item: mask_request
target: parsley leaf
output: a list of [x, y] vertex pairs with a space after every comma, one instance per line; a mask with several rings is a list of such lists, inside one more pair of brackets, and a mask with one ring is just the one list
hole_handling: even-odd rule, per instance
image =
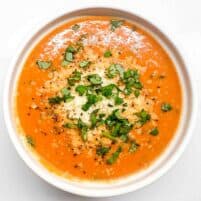
[[102, 132], [102, 136], [107, 138], [113, 141], [116, 141], [116, 137], [112, 136], [109, 132], [105, 131], [106, 132]]
[[112, 54], [110, 50], [108, 50], [104, 52], [104, 57], [107, 58], [112, 56]]
[[150, 114], [149, 114], [143, 109], [138, 113], [135, 114], [139, 117], [139, 121], [138, 122], [142, 125], [143, 125], [148, 121], [149, 121], [151, 117]]
[[80, 27], [80, 25], [76, 24], [75, 23], [72, 27], [73, 32], [74, 31], [77, 31]]
[[123, 99], [117, 96], [116, 96], [114, 100], [115, 100], [115, 105], [121, 105], [123, 103]]
[[32, 137], [27, 135], [26, 138], [27, 143], [32, 147], [35, 147], [35, 143]]
[[118, 73], [122, 79], [124, 71], [124, 70], [122, 66], [123, 65], [117, 64], [112, 64], [112, 66], [111, 64], [107, 70], [107, 73], [106, 74], [108, 78], [114, 78]]
[[81, 133], [82, 140], [85, 142], [86, 140], [87, 142], [87, 136], [88, 126], [80, 119], [78, 119], [77, 127], [80, 129]]
[[87, 97], [87, 102], [82, 106], [82, 110], [87, 111], [92, 105], [101, 100], [101, 97], [94, 94], [88, 94]]
[[111, 20], [110, 22], [111, 26], [111, 30], [114, 31], [116, 30], [116, 28], [120, 27], [123, 23], [125, 21], [121, 20]]
[[132, 141], [130, 147], [129, 148], [129, 152], [134, 153], [132, 152], [136, 152], [140, 145], [134, 141]]
[[92, 61], [84, 60], [80, 62], [79, 65], [81, 68], [86, 68], [90, 66], [91, 62]]
[[48, 102], [51, 104], [59, 104], [63, 101], [63, 97], [57, 96], [53, 97], [48, 98]]
[[156, 127], [154, 128], [150, 131], [150, 134], [154, 136], [155, 136], [159, 134], [158, 128]]
[[76, 85], [75, 91], [78, 92], [81, 97], [83, 95], [87, 92], [88, 88], [88, 87], [83, 85], [78, 85], [77, 87]]
[[161, 109], [163, 112], [167, 112], [172, 110], [172, 106], [168, 103], [164, 103], [161, 105]]
[[81, 79], [81, 75], [82, 73], [76, 70], [72, 73], [72, 74], [68, 79], [68, 81], [69, 85], [74, 86], [76, 82], [80, 81]]
[[107, 98], [112, 96], [114, 92], [115, 94], [119, 91], [117, 91], [118, 89], [116, 85], [114, 84], [110, 84], [108, 85], [107, 85], [101, 88], [101, 92], [103, 96], [107, 97]]
[[65, 123], [63, 126], [63, 127], [72, 129], [77, 128], [77, 125], [73, 123]]
[[140, 91], [136, 89], [134, 92], [134, 94], [136, 98], [139, 97], [140, 93]]
[[110, 151], [110, 147], [100, 146], [96, 149], [96, 154], [103, 157]]
[[102, 84], [102, 78], [97, 74], [90, 74], [92, 75], [88, 75], [87, 79], [92, 83], [90, 84], [97, 85]]
[[106, 160], [107, 164], [111, 165], [115, 163], [117, 160], [119, 156], [122, 151], [122, 149], [123, 148], [119, 147], [118, 148], [112, 155], [108, 160], [107, 158], [107, 162]]
[[45, 61], [37, 60], [36, 63], [40, 69], [44, 69], [45, 70], [49, 68], [50, 66], [51, 68], [52, 62], [50, 61]]

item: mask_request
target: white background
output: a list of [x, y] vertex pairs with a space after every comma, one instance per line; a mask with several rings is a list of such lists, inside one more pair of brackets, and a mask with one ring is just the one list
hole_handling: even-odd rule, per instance
[[[92, 199], [80, 197], [63, 192], [51, 186], [43, 181], [30, 170], [18, 156], [8, 136], [3, 119], [2, 108], [2, 92], [4, 87], [4, 83], [9, 63], [12, 57], [18, 49], [18, 44], [24, 37], [33, 25], [39, 25], [46, 20], [46, 19], [84, 5], [114, 5], [122, 8], [126, 8], [138, 14], [140, 14], [165, 30], [167, 34], [171, 33], [174, 37], [175, 42], [180, 45], [182, 51], [185, 53], [190, 65], [188, 66], [193, 73], [197, 84], [197, 95], [201, 94], [201, 0], [109, 0], [105, 1], [101, 0], [94, 1], [86, 0], [21, 0], [0, 0], [0, 201], [51, 201], [78, 200], [83, 201]], [[136, 192], [112, 198], [95, 199], [99, 201], [110, 201], [114, 200], [121, 201], [175, 201], [201, 201], [201, 116], [199, 113], [201, 108], [199, 104], [197, 123], [190, 143], [182, 156], [173, 168], [164, 176], [154, 183]]]

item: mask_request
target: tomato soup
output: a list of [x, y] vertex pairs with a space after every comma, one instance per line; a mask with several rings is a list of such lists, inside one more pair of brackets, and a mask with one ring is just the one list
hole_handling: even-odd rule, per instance
[[68, 177], [89, 180], [103, 180], [114, 179], [136, 173], [150, 166], [162, 153], [167, 147], [174, 135], [178, 126], [182, 108], [182, 94], [179, 79], [174, 64], [164, 49], [150, 34], [134, 24], [123, 19], [113, 17], [95, 16], [74, 19], [57, 27], [49, 33], [37, 43], [25, 61], [17, 86], [16, 111], [19, 120], [23, 138], [32, 151], [39, 156], [41, 163], [47, 168], [64, 177]]

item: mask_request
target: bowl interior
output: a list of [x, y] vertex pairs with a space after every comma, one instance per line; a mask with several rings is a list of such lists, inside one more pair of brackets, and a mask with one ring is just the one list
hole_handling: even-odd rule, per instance
[[[23, 44], [22, 48], [16, 56], [12, 64], [8, 78], [5, 93], [5, 111], [4, 109], [6, 122], [10, 136], [17, 150], [23, 159], [32, 170], [46, 181], [55, 186], [66, 191], [80, 195], [96, 197], [103, 196], [108, 196], [120, 194], [135, 190], [152, 182], [162, 175], [176, 160], [182, 151], [189, 137], [189, 127], [192, 118], [193, 102], [192, 88], [190, 78], [185, 64], [177, 49], [165, 35], [157, 28], [149, 22], [131, 13], [117, 9], [98, 7], [100, 8], [86, 8], [67, 13], [48, 23], [33, 35], [28, 36], [28, 40]], [[60, 24], [64, 23], [75, 17], [84, 16], [88, 15], [104, 15], [121, 17], [133, 22], [147, 31], [164, 47], [173, 61], [176, 67], [182, 88], [183, 94], [183, 108], [180, 123], [174, 138], [161, 156], [147, 169], [133, 175], [108, 182], [93, 182], [70, 180], [64, 179], [51, 173], [43, 166], [30, 154], [22, 143], [16, 128], [17, 127], [16, 118], [14, 112], [14, 104], [13, 104], [17, 81], [25, 60], [30, 51], [39, 40], [51, 30]], [[190, 104], [192, 107], [186, 107]]]

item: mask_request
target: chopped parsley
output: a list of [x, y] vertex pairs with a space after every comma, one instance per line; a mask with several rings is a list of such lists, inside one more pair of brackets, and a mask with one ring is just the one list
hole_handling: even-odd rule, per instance
[[96, 103], [101, 100], [101, 97], [97, 95], [93, 94], [88, 94], [87, 97], [87, 102], [82, 106], [82, 110], [87, 111], [90, 107]]
[[114, 100], [115, 100], [115, 105], [121, 105], [123, 103], [123, 99], [117, 96], [116, 96]]
[[68, 102], [74, 99], [73, 95], [72, 97], [70, 91], [66, 88], [62, 88], [64, 89], [61, 89], [62, 98], [64, 102]]
[[111, 64], [107, 70], [107, 73], [106, 74], [108, 78], [113, 78], [117, 75], [119, 74], [122, 79], [124, 71], [124, 70], [122, 66], [123, 65], [117, 64], [112, 64], [112, 66]]
[[129, 152], [132, 153], [136, 152], [140, 145], [134, 141], [132, 141], [129, 148]]
[[83, 85], [78, 85], [77, 87], [76, 85], [75, 91], [79, 93], [80, 96], [82, 96], [87, 92], [88, 88], [87, 86]]
[[77, 31], [80, 27], [80, 25], [76, 24], [75, 23], [72, 27], [73, 32], [74, 31]]
[[[76, 48], [70, 45], [71, 46], [68, 46], [65, 52], [64, 57], [64, 61], [70, 62], [69, 63], [73, 61], [74, 58], [74, 54], [77, 52]], [[66, 62], [65, 64], [67, 64]]]
[[135, 91], [134, 89], [134, 94], [136, 98], [138, 98], [140, 94], [140, 91], [136, 89]]
[[74, 123], [65, 123], [63, 126], [63, 127], [72, 129], [77, 128], [77, 125]]
[[26, 138], [27, 143], [32, 147], [35, 147], [35, 143], [32, 137], [27, 135]]
[[91, 62], [92, 61], [84, 60], [80, 62], [79, 65], [81, 68], [86, 68], [90, 66]]
[[67, 102], [68, 102], [74, 99], [73, 95], [72, 97], [70, 92], [67, 88], [63, 88], [62, 90], [61, 88], [61, 92], [62, 96], [57, 96], [48, 98], [48, 100], [49, 104], [53, 104], [52, 105], [56, 104], [60, 104], [62, 101]]
[[102, 131], [102, 136], [109, 139], [113, 141], [116, 141], [116, 137], [112, 136], [108, 131], [104, 131], [103, 133]]
[[99, 124], [104, 123], [104, 120], [102, 118], [103, 116], [102, 115], [98, 115], [98, 113], [99, 109], [94, 110], [90, 115], [91, 127], [91, 128], [95, 128], [98, 124], [101, 125]]
[[109, 147], [104, 146], [100, 145], [102, 146], [98, 146], [96, 150], [96, 154], [103, 157], [109, 152], [111, 148]]
[[142, 126], [143, 125], [148, 121], [151, 119], [150, 113], [149, 115], [148, 112], [147, 112], [143, 109], [138, 113], [136, 113], [136, 115], [139, 119], [138, 123], [139, 122]]
[[36, 63], [40, 69], [44, 69], [45, 70], [49, 68], [50, 66], [51, 68], [52, 62], [50, 61], [45, 61], [37, 60]]
[[68, 79], [68, 84], [72, 86], [74, 86], [76, 82], [80, 81], [81, 79], [81, 75], [82, 73], [76, 70], [72, 73], [72, 74]]
[[164, 112], [167, 112], [172, 110], [172, 108], [171, 104], [167, 103], [163, 103], [161, 106], [161, 110]]
[[[119, 110], [120, 109], [116, 109], [106, 118], [105, 123], [108, 129], [112, 136], [119, 137], [121, 138], [123, 134], [124, 135], [128, 135], [133, 126], [128, 120], [128, 119], [122, 117]], [[126, 136], [122, 137], [125, 138], [125, 137]]]
[[111, 165], [115, 163], [117, 160], [119, 156], [122, 151], [122, 148], [119, 146], [117, 150], [112, 154], [110, 158], [108, 158], [106, 162], [107, 162], [107, 164]]
[[122, 20], [116, 20], [114, 19], [110, 21], [111, 30], [114, 31], [123, 24], [124, 21]]
[[118, 89], [116, 85], [114, 84], [110, 84], [108, 85], [107, 85], [101, 88], [101, 91], [102, 95], [108, 98], [117, 93], [118, 91]]
[[48, 98], [48, 102], [51, 104], [60, 104], [63, 100], [63, 98], [59, 96], [54, 96], [56, 97], [52, 97]]
[[97, 74], [91, 74], [90, 76], [89, 74], [87, 78], [89, 82], [93, 85], [97, 85], [102, 84], [102, 78]]
[[150, 132], [151, 135], [155, 136], [159, 134], [159, 131], [157, 127], [153, 128]]
[[[140, 77], [138, 72], [137, 70], [133, 70], [129, 69], [130, 70], [125, 71], [123, 75], [123, 78], [122, 79], [126, 86], [125, 87], [124, 91], [125, 95], [130, 95], [132, 93], [133, 89], [133, 87], [136, 89], [141, 90], [143, 86], [142, 85], [142, 84], [139, 79], [139, 77]], [[136, 93], [135, 91], [134, 93]]]
[[77, 125], [77, 126], [80, 130], [81, 131], [81, 135], [82, 139], [84, 142], [87, 141], [87, 136], [88, 126], [80, 119], [79, 118]]
[[73, 53], [71, 52], [66, 52], [65, 55], [65, 60], [69, 62], [72, 62], [73, 60]]
[[75, 53], [77, 52], [76, 48], [70, 45], [70, 46], [67, 47], [66, 52]]
[[104, 52], [104, 57], [107, 58], [112, 56], [112, 54], [110, 50], [108, 50]]

